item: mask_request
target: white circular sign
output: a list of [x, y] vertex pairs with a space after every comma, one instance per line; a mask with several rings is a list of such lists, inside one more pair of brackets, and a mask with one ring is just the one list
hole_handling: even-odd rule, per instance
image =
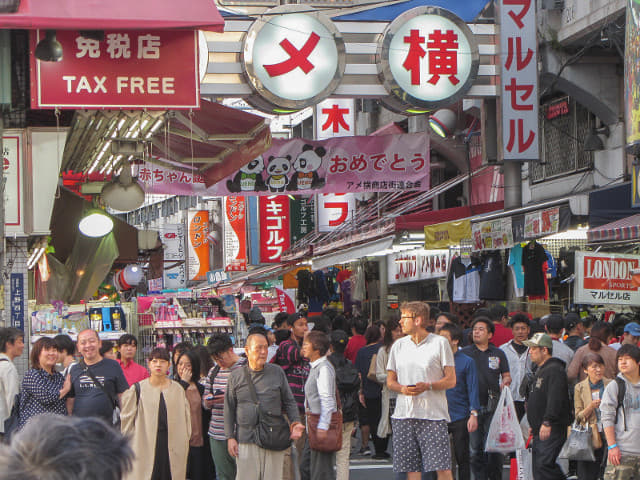
[[[319, 13], [309, 13], [309, 6], [288, 5], [270, 10], [263, 18], [256, 21], [250, 29], [245, 40], [243, 61], [250, 84], [258, 94], [276, 107], [299, 109], [316, 104], [332, 93], [339, 83], [344, 71], [344, 45], [340, 34], [332, 23]], [[278, 15], [269, 15], [283, 11], [291, 11]], [[296, 10], [304, 10], [305, 13], [297, 13]]]
[[451, 12], [437, 7], [418, 7], [406, 12], [394, 20], [387, 28], [378, 51], [379, 58], [378, 67], [382, 81], [390, 94], [409, 106], [431, 109], [450, 104], [461, 98], [471, 86], [477, 75], [479, 60], [479, 52], [472, 33], [466, 24]]

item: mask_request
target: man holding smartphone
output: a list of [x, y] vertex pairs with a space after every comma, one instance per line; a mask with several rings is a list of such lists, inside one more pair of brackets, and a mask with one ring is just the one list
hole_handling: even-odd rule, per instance
[[204, 380], [205, 391], [203, 397], [203, 406], [212, 412], [209, 428], [210, 446], [218, 480], [235, 480], [237, 471], [235, 459], [228, 454], [227, 443], [224, 430], [224, 399], [227, 387], [227, 382], [231, 372], [247, 364], [247, 359], [234, 353], [233, 345], [228, 334], [217, 334], [210, 337], [207, 347], [215, 363]]

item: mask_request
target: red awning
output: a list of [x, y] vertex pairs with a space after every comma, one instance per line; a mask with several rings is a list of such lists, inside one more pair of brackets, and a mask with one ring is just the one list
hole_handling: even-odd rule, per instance
[[0, 29], [9, 29], [97, 30], [106, 30], [192, 29], [196, 28], [222, 32], [224, 25], [224, 21], [217, 9], [213, 0], [190, 0], [184, 1], [164, 0], [21, 0], [17, 13], [0, 15]]
[[640, 213], [589, 230], [587, 233], [589, 243], [613, 241], [640, 241]]
[[235, 172], [268, 149], [271, 145], [271, 135], [269, 126], [263, 117], [202, 99], [201, 108], [192, 112], [176, 112], [169, 122], [167, 137], [161, 128], [153, 139], [154, 155], [190, 166], [192, 165], [202, 170], [207, 188]]
[[398, 216], [395, 220], [396, 226], [396, 231], [409, 230], [422, 230], [425, 226], [472, 217], [475, 215], [485, 214], [497, 211], [502, 211], [504, 206], [504, 202], [500, 201], [478, 205], [448, 208], [441, 210], [410, 214]]

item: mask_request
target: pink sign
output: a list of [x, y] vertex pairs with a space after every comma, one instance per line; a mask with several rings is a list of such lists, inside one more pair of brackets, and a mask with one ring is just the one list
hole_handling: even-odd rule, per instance
[[295, 194], [335, 193], [427, 191], [430, 187], [429, 140], [427, 133], [396, 135], [338, 137], [320, 141], [301, 139], [284, 140], [274, 139], [270, 149], [232, 175], [207, 189], [196, 170], [193, 175], [166, 169], [148, 164], [141, 166], [139, 178], [147, 193], [203, 195], [213, 196]]
[[[106, 31], [104, 40], [100, 41], [83, 37], [78, 32], [58, 30], [56, 37], [62, 46], [64, 54], [60, 62], [41, 62], [31, 55], [31, 108], [120, 108], [143, 109], [180, 109], [199, 108], [198, 31], [174, 30], [144, 31]], [[31, 52], [44, 36], [44, 31], [37, 30], [31, 33]]]

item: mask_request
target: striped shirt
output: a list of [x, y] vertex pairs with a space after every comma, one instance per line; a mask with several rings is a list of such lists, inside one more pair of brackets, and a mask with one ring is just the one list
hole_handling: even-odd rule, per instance
[[310, 369], [309, 362], [305, 360], [300, 351], [300, 348], [295, 340], [290, 339], [284, 341], [280, 344], [277, 352], [271, 362], [280, 366], [284, 371], [287, 377], [288, 383], [300, 412], [304, 412], [305, 408], [305, 399], [304, 386], [309, 374]]
[[[207, 376], [203, 379], [202, 383], [205, 388], [203, 398], [203, 406], [205, 401], [204, 398], [218, 389], [226, 392], [228, 379], [232, 371], [243, 366], [247, 363], [246, 357], [241, 357], [233, 366], [228, 369], [220, 369], [215, 377], [212, 386], [211, 381], [211, 376], [215, 366], [209, 371]], [[211, 412], [211, 419], [208, 432], [209, 436], [216, 440], [226, 441], [224, 426], [224, 402], [212, 405]]]

